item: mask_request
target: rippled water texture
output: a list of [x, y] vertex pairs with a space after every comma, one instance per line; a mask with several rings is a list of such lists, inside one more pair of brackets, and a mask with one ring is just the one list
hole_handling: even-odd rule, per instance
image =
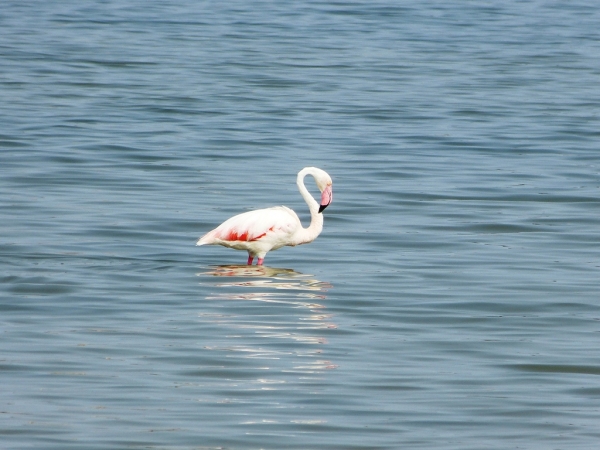
[[[442, 1], [268, 2], [124, 1], [4, 1], [0, 13], [0, 447], [14, 449], [408, 449], [593, 449], [600, 443], [600, 159], [599, 148], [600, 6], [595, 2], [450, 2]], [[296, 210], [306, 224], [309, 213], [294, 184], [297, 171], [308, 165], [321, 167], [333, 176], [334, 202], [325, 212], [325, 230], [313, 244], [268, 253], [264, 267], [245, 267], [246, 254], [221, 247], [195, 247], [195, 239], [232, 215], [251, 209], [283, 204]]]

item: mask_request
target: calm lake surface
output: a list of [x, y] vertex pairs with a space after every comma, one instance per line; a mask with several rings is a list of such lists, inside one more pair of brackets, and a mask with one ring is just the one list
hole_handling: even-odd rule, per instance
[[[349, 449], [595, 449], [600, 441], [600, 8], [598, 2], [303, 1], [69, 1], [4, 1], [0, 13], [0, 449]], [[334, 201], [325, 212], [325, 230], [313, 244], [268, 253], [264, 268], [242, 266], [247, 254], [220, 247], [194, 247], [197, 238], [232, 215], [252, 209], [283, 204], [296, 210], [306, 224], [309, 212], [295, 186], [296, 173], [305, 166], [319, 166], [333, 177]]]

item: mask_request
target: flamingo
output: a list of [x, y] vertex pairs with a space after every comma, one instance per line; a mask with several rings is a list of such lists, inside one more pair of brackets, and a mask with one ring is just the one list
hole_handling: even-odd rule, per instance
[[[297, 187], [309, 208], [311, 216], [311, 221], [308, 228], [303, 227], [296, 213], [291, 209], [284, 206], [279, 206], [251, 211], [234, 216], [203, 236], [197, 241], [196, 245], [220, 245], [238, 250], [246, 250], [248, 254], [247, 264], [251, 266], [254, 258], [258, 258], [257, 265], [263, 265], [264, 259], [268, 251], [278, 249], [284, 246], [294, 246], [312, 242], [321, 233], [323, 226], [323, 211], [332, 201], [332, 179], [325, 171], [315, 167], [306, 167], [297, 174]], [[321, 199], [320, 204], [315, 200], [304, 185], [304, 177], [312, 174], [321, 193]]]

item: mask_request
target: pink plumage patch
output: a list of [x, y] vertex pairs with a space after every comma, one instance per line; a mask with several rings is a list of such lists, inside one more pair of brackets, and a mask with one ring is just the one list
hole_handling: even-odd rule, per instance
[[257, 236], [250, 236], [247, 230], [240, 233], [234, 230], [228, 230], [224, 236], [218, 238], [227, 241], [256, 241], [267, 235], [266, 234], [270, 231], [274, 231], [274, 226], [271, 226], [268, 231]]
[[246, 231], [241, 234], [238, 235], [236, 231], [230, 231], [226, 237], [225, 236], [224, 240], [233, 241], [247, 241], [248, 239], [248, 232]]

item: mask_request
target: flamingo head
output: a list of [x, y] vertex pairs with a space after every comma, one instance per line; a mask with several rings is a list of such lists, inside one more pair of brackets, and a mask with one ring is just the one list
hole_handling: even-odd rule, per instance
[[316, 171], [312, 173], [315, 178], [317, 186], [321, 192], [321, 197], [320, 206], [318, 212], [321, 213], [325, 208], [331, 204], [333, 198], [332, 189], [332, 181], [330, 176], [324, 171], [320, 169], [316, 169]]

